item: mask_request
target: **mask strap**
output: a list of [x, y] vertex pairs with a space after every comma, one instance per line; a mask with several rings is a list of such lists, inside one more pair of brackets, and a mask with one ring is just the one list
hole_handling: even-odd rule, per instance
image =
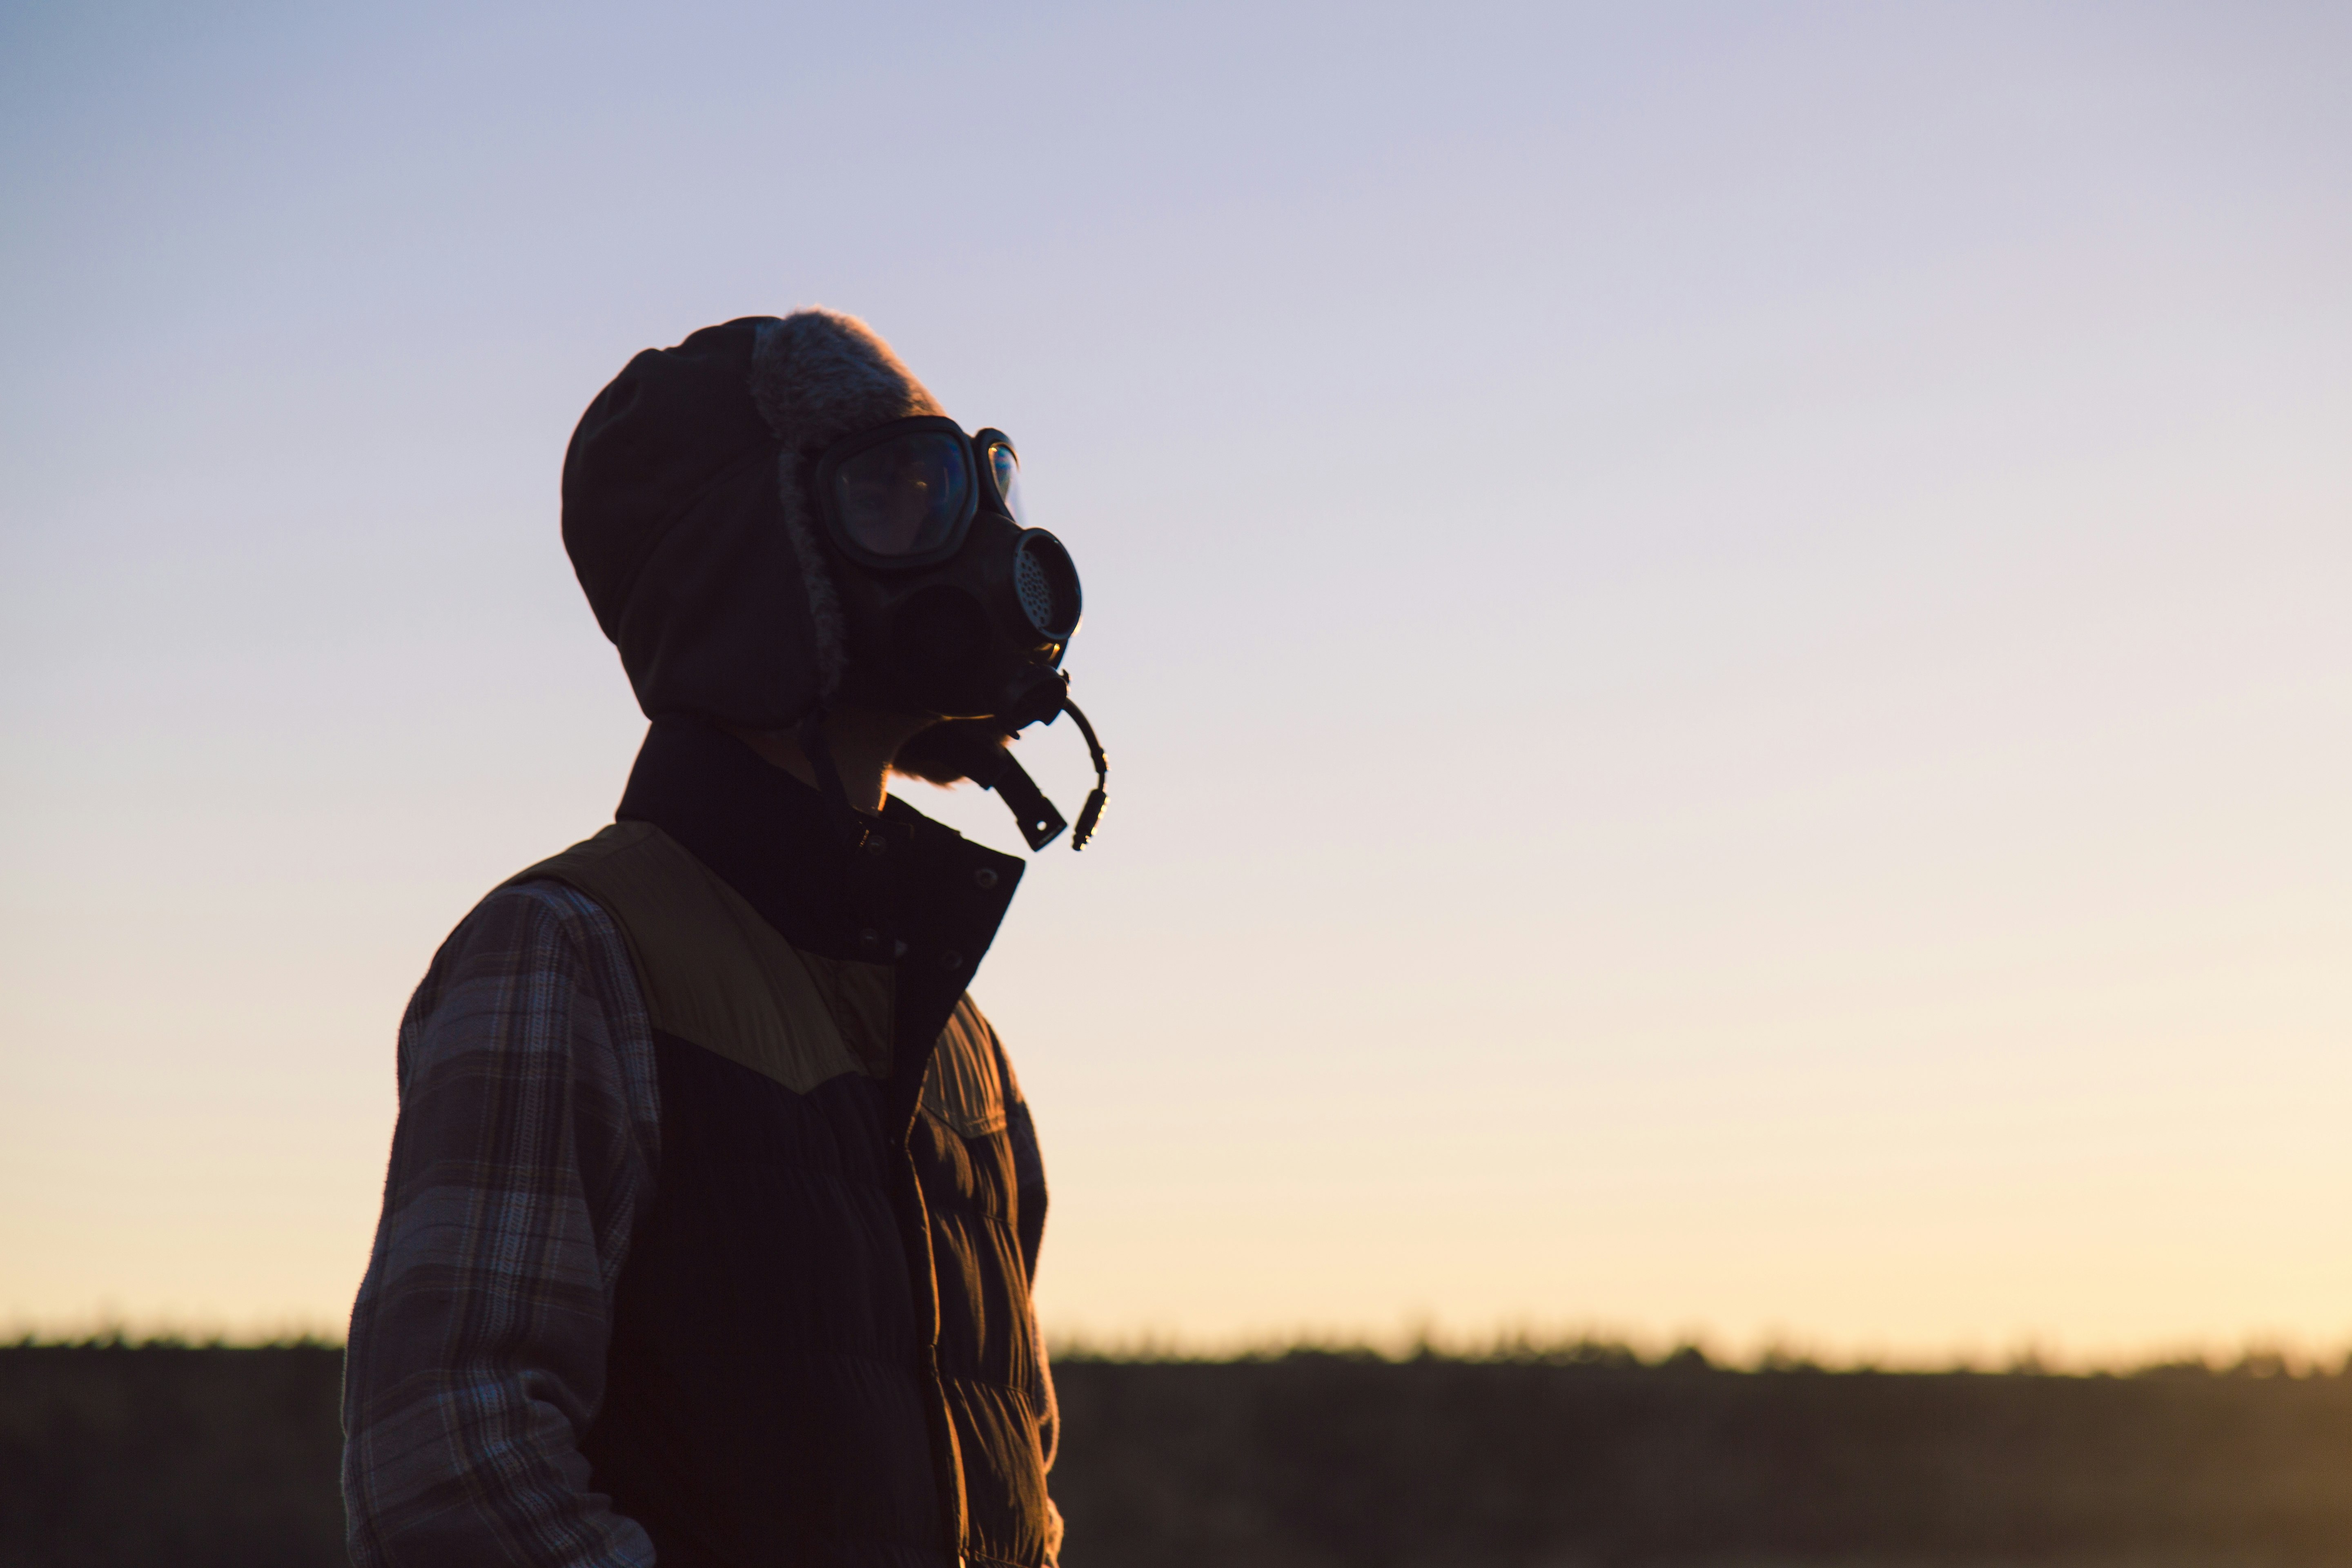
[[982, 742], [975, 744], [959, 760], [964, 764], [966, 775], [983, 789], [997, 794], [1015, 816], [1027, 845], [1033, 851], [1044, 848], [1063, 832], [1068, 824], [1007, 748], [1000, 744]]
[[1027, 844], [1033, 851], [1044, 848], [1064, 831], [1067, 824], [1053, 803], [1045, 796], [1015, 758], [1000, 747], [1003, 763], [993, 781], [982, 781], [982, 787], [995, 791], [1015, 816]]

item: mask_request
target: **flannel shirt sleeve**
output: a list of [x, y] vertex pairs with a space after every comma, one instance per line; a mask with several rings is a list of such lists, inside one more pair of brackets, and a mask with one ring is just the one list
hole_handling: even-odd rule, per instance
[[637, 1215], [650, 1200], [658, 1132], [651, 1033], [626, 948], [612, 921], [593, 901], [562, 885], [541, 880], [501, 889], [478, 905], [438, 952], [402, 1023], [398, 1057], [400, 1103], [380, 1225], [352, 1317], [345, 1372], [343, 1485], [351, 1559], [361, 1568], [646, 1568], [655, 1555], [646, 1532], [592, 1489], [579, 1440], [601, 1404], [613, 1291]]

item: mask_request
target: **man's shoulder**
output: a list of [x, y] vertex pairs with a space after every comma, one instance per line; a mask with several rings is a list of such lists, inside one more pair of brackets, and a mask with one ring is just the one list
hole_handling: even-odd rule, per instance
[[609, 916], [593, 898], [564, 883], [556, 880], [515, 879], [498, 886], [481, 899], [449, 932], [436, 953], [420, 994], [431, 993], [457, 976], [490, 973], [514, 977], [595, 966], [608, 950], [625, 955], [625, 948]]
[[445, 939], [418, 993], [418, 1002], [431, 1002], [450, 981], [462, 974], [511, 977], [584, 967], [597, 972], [628, 964], [625, 941], [595, 882], [594, 868], [629, 852], [653, 830], [641, 824], [616, 824], [563, 851], [530, 866], [493, 887], [465, 915]]
[[675, 899], [680, 884], [694, 881], [692, 858], [650, 823], [615, 821], [590, 837], [529, 866], [488, 890], [453, 931], [445, 949], [467, 946], [534, 946], [556, 940], [576, 947], [625, 952], [629, 911], [646, 903], [649, 891], [656, 903]]
[[559, 928], [572, 935], [598, 934], [611, 924], [610, 917], [593, 886], [595, 868], [629, 849], [645, 836], [642, 824], [614, 824], [588, 838], [532, 864], [489, 889], [451, 932], [449, 943], [488, 933], [488, 930], [547, 934]]
[[468, 1059], [485, 1051], [504, 1060], [568, 1050], [575, 1028], [618, 1029], [625, 1037], [642, 1032], [644, 1006], [625, 939], [612, 916], [590, 890], [532, 868], [497, 885], [478, 900], [445, 939], [411, 999], [403, 1026], [403, 1078], [425, 1062]]
[[687, 849], [652, 823], [619, 820], [588, 838], [518, 873], [491, 896], [509, 889], [563, 888], [583, 897], [620, 924], [635, 942], [642, 942], [651, 928], [682, 925], [697, 929], [732, 920], [740, 899]]
[[665, 858], [664, 848], [677, 849], [653, 824], [635, 821], [615, 821], [591, 837], [524, 868], [491, 892], [493, 897], [509, 889], [550, 882], [575, 886], [582, 880], [593, 881], [614, 867], [624, 867]]

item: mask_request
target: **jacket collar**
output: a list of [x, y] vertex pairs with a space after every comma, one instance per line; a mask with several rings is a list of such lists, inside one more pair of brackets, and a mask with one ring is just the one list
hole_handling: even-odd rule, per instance
[[739, 893], [787, 942], [804, 952], [833, 958], [876, 960], [894, 964], [897, 973], [899, 1048], [926, 1053], [994, 939], [1026, 862], [979, 846], [893, 797], [868, 836], [868, 848], [854, 852], [837, 835], [819, 792], [762, 760], [742, 741], [698, 719], [668, 715], [654, 721], [635, 763], [615, 817], [656, 825]]

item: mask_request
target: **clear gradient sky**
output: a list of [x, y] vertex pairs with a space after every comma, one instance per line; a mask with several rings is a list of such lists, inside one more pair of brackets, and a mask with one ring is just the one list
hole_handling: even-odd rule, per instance
[[[1015, 434], [1034, 512], [1077, 552], [1090, 608], [1070, 663], [1114, 757], [1113, 805], [1096, 847], [1042, 858], [975, 989], [1013, 1045], [1055, 1181], [1041, 1297], [1055, 1330], [1105, 1340], [1575, 1327], [1851, 1356], [2118, 1358], [2261, 1338], [2334, 1352], [2352, 1329], [2352, 9], [2327, 4], [1214, 5], [11, 5], [0, 18], [0, 1328], [340, 1329], [371, 1237], [392, 1116], [394, 1023], [438, 941], [488, 887], [606, 819], [643, 725], [561, 553], [555, 481], [572, 422], [629, 354], [726, 317], [821, 302], [869, 319], [963, 421]], [[997, 803], [908, 786], [916, 802], [1000, 846], [1014, 841]], [[1076, 738], [1048, 731], [1026, 752], [1068, 807], [1087, 782]]]

